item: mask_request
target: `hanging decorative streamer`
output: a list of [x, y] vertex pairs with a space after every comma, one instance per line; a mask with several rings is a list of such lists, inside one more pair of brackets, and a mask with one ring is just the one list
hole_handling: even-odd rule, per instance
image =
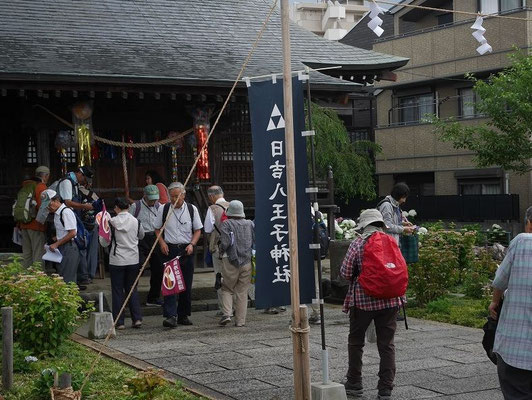
[[472, 34], [475, 39], [481, 44], [476, 50], [481, 56], [488, 52], [492, 53], [492, 47], [488, 44], [487, 40], [484, 36], [486, 29], [482, 26], [483, 22], [483, 18], [479, 15], [476, 19], [475, 23], [471, 27], [471, 29], [476, 30]]
[[91, 156], [92, 160], [99, 160], [100, 156], [100, 151], [99, 147], [97, 143], [95, 143], [91, 148]]
[[373, 0], [370, 6], [370, 11], [369, 16], [371, 19], [367, 25], [379, 38], [383, 34], [384, 30], [381, 27], [383, 20], [378, 15], [385, 12], [385, 10], [377, 5]]
[[208, 148], [204, 146], [207, 140], [210, 128], [210, 118], [212, 113], [212, 109], [208, 107], [198, 108], [193, 111], [194, 125], [194, 130], [197, 147], [201, 153], [200, 155], [198, 152], [199, 158], [197, 165], [196, 173], [198, 180], [209, 180], [210, 176], [209, 165]]
[[[122, 163], [124, 179], [125, 194], [129, 194], [129, 187], [128, 174], [126, 156], [126, 147], [122, 147]], [[123, 134], [122, 137], [122, 142], [126, 142]]]
[[178, 166], [177, 156], [178, 144], [179, 140], [177, 132], [172, 131], [168, 133], [168, 138], [176, 137], [176, 141], [172, 143], [171, 147], [172, 169], [172, 181], [174, 182], [178, 181], [178, 174], [177, 170]]
[[75, 146], [75, 143], [72, 136], [70, 132], [66, 131], [61, 131], [57, 133], [54, 144], [60, 156], [61, 169], [62, 175], [66, 175], [67, 171], [67, 166], [68, 162], [66, 153], [66, 149]]
[[92, 105], [88, 102], [78, 102], [72, 108], [74, 128], [74, 139], [78, 146], [78, 152], [79, 156], [78, 161], [78, 166], [89, 166], [92, 164], [91, 159], [91, 144], [93, 143], [92, 130], [92, 123], [91, 119], [92, 113]]

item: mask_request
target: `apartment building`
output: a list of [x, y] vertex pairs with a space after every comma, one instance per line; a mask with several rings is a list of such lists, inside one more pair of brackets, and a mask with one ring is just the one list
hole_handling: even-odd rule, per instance
[[342, 39], [364, 15], [368, 9], [364, 4], [364, 0], [315, 0], [311, 1], [295, 2], [291, 7], [290, 11], [291, 19], [300, 26], [326, 39], [336, 41]]
[[[513, 219], [521, 219], [527, 206], [532, 203], [532, 174], [519, 175], [505, 171], [497, 166], [482, 169], [475, 167], [471, 151], [453, 149], [451, 144], [438, 141], [427, 116], [434, 114], [442, 118], [453, 117], [468, 125], [484, 123], [488, 120], [474, 109], [476, 98], [472, 88], [472, 82], [463, 76], [468, 72], [480, 78], [485, 78], [509, 65], [508, 55], [516, 47], [530, 54], [532, 43], [532, 24], [526, 22], [492, 17], [484, 20], [485, 36], [494, 51], [481, 56], [475, 51], [479, 45], [472, 35], [475, 16], [451, 12], [450, 10], [528, 18], [532, 18], [532, 0], [406, 0], [389, 10], [385, 31], [381, 38], [372, 39], [372, 49], [378, 52], [410, 58], [409, 63], [396, 71], [397, 80], [376, 85], [377, 124], [374, 137], [384, 150], [377, 156], [376, 163], [380, 195], [386, 195], [396, 181], [408, 182], [414, 196], [446, 199], [444, 203], [434, 201], [441, 209], [451, 204], [461, 204], [461, 196], [476, 195], [478, 207], [489, 209], [482, 211], [482, 219], [498, 219], [499, 209], [514, 207]], [[341, 41], [356, 46], [358, 40], [365, 41], [361, 47], [368, 42], [366, 17]], [[405, 3], [448, 10], [448, 12], [406, 7]], [[476, 206], [470, 206], [474, 215]]]

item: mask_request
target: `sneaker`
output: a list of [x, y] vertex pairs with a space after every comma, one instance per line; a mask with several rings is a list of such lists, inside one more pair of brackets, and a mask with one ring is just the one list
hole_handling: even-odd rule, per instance
[[118, 325], [116, 328], [116, 330], [125, 330], [126, 328], [124, 324], [120, 324], [122, 325]]
[[230, 323], [231, 322], [231, 318], [228, 316], [223, 316], [220, 321], [219, 324], [219, 325], [224, 326]]
[[78, 282], [78, 286], [79, 285], [83, 286], [88, 285], [92, 283], [92, 281], [88, 279], [84, 279], [86, 280], [82, 280]]
[[186, 325], [193, 325], [193, 323], [189, 320], [187, 316], [180, 318], [177, 319], [177, 324]]
[[146, 306], [153, 307], [161, 306], [163, 305], [163, 301], [158, 299], [156, 300], [149, 300], [146, 302]]
[[287, 310], [288, 309], [284, 306], [279, 306], [281, 307], [278, 307], [279, 312], [286, 312]]
[[316, 315], [311, 315], [311, 316], [308, 321], [309, 321], [310, 324], [318, 325], [321, 324], [321, 319], [319, 314], [314, 314]]
[[387, 400], [391, 399], [392, 390], [387, 388], [385, 389], [379, 389], [378, 392], [378, 399], [381, 400]]
[[87, 289], [87, 286], [78, 284], [77, 286], [78, 286], [79, 291], [83, 291]]
[[276, 309], [278, 308], [269, 308], [265, 309], [264, 313], [266, 314], [275, 315], [273, 314], [277, 314], [280, 312]]
[[361, 396], [363, 393], [363, 387], [361, 382], [357, 383], [351, 383], [348, 381], [344, 383], [345, 388], [347, 396]]
[[132, 327], [138, 329], [139, 327], [140, 329], [142, 325], [142, 321], [140, 320], [136, 320], [138, 321], [133, 322]]
[[163, 321], [163, 326], [165, 327], [172, 328], [176, 328], [177, 326], [177, 318], [175, 317], [169, 317]]

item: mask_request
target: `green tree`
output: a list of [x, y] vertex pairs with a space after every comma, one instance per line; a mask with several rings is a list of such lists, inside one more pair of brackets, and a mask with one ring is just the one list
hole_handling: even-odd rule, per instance
[[475, 161], [478, 166], [483, 167], [498, 165], [507, 170], [524, 173], [531, 169], [529, 161], [532, 156], [532, 56], [526, 56], [516, 52], [510, 55], [512, 65], [496, 75], [492, 75], [487, 81], [479, 80], [471, 75], [467, 75], [474, 83], [474, 90], [477, 96], [478, 100], [475, 106], [478, 112], [490, 118], [487, 123], [474, 126], [466, 126], [453, 120], [443, 121], [435, 118], [436, 131], [440, 139], [452, 143], [456, 149], [467, 149], [476, 153]]
[[[329, 165], [333, 169], [335, 185], [337, 192], [347, 199], [357, 196], [369, 200], [376, 198], [375, 185], [373, 180], [374, 172], [374, 164], [371, 155], [380, 151], [380, 146], [370, 141], [357, 141], [352, 144], [345, 126], [334, 110], [311, 103], [312, 119], [313, 127], [316, 133], [315, 140], [315, 152], [317, 175], [325, 178]], [[308, 156], [310, 164], [310, 141], [308, 141]]]

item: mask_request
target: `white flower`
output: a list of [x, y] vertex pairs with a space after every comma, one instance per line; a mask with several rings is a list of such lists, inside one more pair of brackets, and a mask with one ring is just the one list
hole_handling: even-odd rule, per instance
[[408, 216], [415, 217], [417, 216], [417, 212], [413, 209], [412, 209], [408, 212]]
[[407, 218], [409, 215], [409, 213], [405, 211], [402, 211], [402, 216], [403, 218]]
[[428, 233], [428, 230], [426, 228], [422, 227], [421, 226], [418, 230], [418, 234], [423, 235]]
[[493, 224], [492, 227], [492, 229], [497, 230], [502, 230], [502, 227], [501, 226], [497, 224]]
[[32, 362], [36, 362], [39, 360], [36, 357], [32, 356], [26, 356], [25, 359], [25, 361], [29, 363]]

